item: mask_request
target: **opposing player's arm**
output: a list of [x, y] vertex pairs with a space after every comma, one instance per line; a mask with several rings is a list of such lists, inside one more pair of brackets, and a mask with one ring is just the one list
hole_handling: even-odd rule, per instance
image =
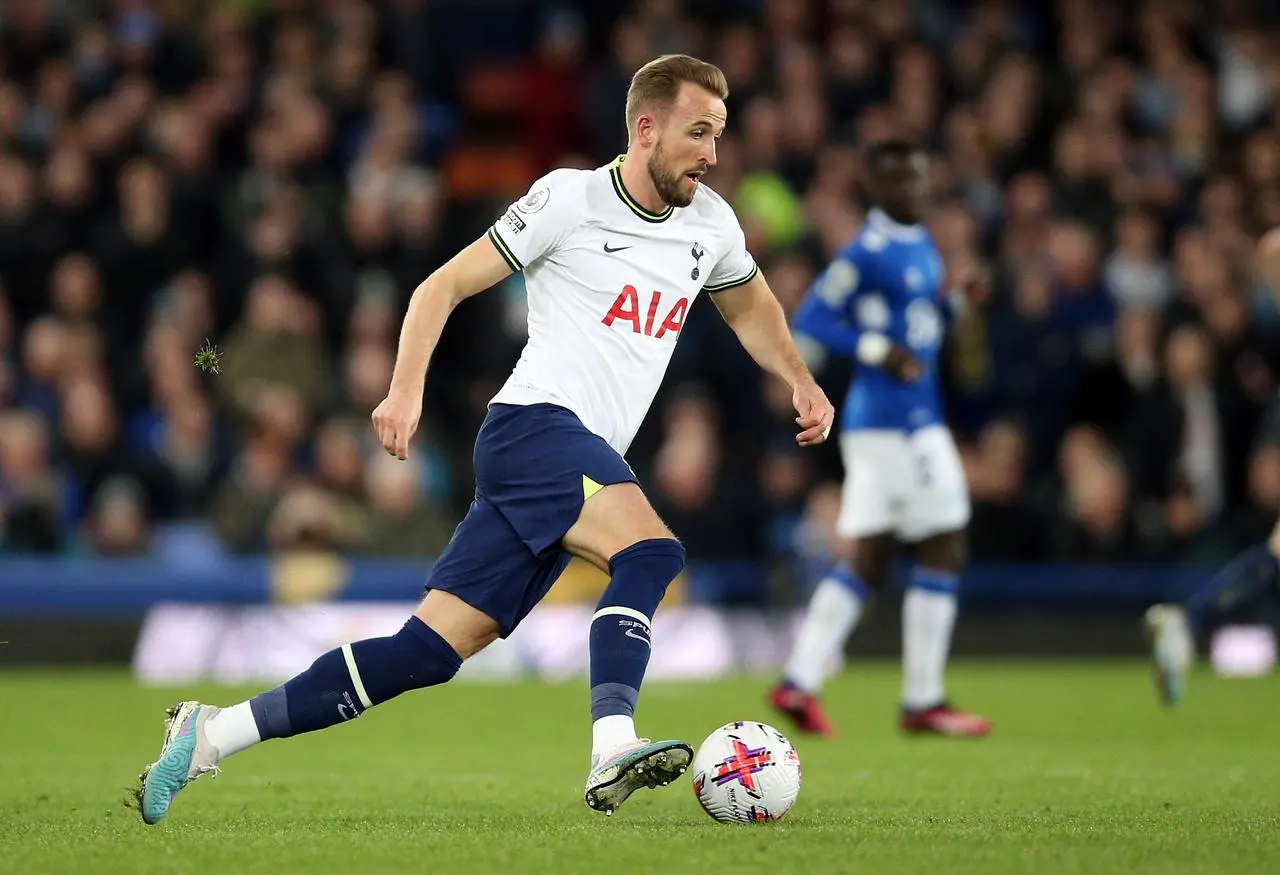
[[713, 293], [712, 298], [726, 322], [736, 334], [741, 344], [761, 368], [785, 381], [793, 389], [793, 398], [798, 415], [796, 420], [803, 430], [797, 439], [801, 445], [817, 444], [826, 439], [834, 418], [834, 409], [810, 373], [788, 327], [785, 312], [760, 271], [755, 268], [746, 282]]
[[857, 251], [838, 256], [813, 283], [793, 317], [794, 330], [812, 339], [833, 353], [855, 357], [863, 366], [883, 368], [903, 379], [916, 379], [923, 370], [908, 350], [894, 344], [887, 335], [879, 331], [865, 329], [848, 318], [849, 303], [859, 292], [866, 266], [859, 263]]
[[[873, 359], [877, 356], [858, 355], [863, 342], [864, 333], [859, 327], [851, 323], [846, 314], [848, 302], [857, 291], [859, 270], [853, 262], [844, 258], [836, 258], [812, 284], [793, 316], [793, 325], [795, 330], [820, 344], [830, 352], [842, 355], [856, 355], [860, 358]], [[877, 340], [873, 336], [868, 343], [877, 347]]]

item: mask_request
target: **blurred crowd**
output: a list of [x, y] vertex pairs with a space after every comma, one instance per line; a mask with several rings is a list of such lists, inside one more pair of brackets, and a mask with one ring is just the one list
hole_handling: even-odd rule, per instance
[[[623, 103], [630, 72], [656, 54], [684, 50], [721, 64], [730, 81], [729, 122], [709, 184], [732, 201], [774, 290], [789, 310], [863, 216], [858, 145], [885, 135], [907, 136], [931, 150], [938, 200], [929, 222], [949, 265], [979, 259], [997, 279], [992, 306], [962, 319], [946, 352], [948, 403], [974, 496], [973, 550], [976, 561], [1147, 562], [1214, 560], [1263, 537], [1280, 511], [1277, 313], [1250, 260], [1254, 240], [1280, 218], [1280, 7], [1242, 0], [1112, 3], [1101, 0], [643, 0], [629, 4], [519, 0], [102, 0], [11, 0], [0, 5], [0, 552], [126, 555], [196, 549], [247, 553], [313, 545], [373, 556], [433, 556], [470, 501], [470, 449], [486, 402], [512, 366], [525, 334], [521, 277], [466, 302], [452, 317], [431, 370], [422, 432], [406, 465], [378, 448], [367, 417], [387, 389], [400, 315], [416, 283], [479, 233], [537, 176], [555, 166], [597, 167], [625, 149]], [[736, 569], [706, 583], [709, 599], [753, 599], [820, 562], [831, 536], [841, 472], [836, 450], [797, 451], [788, 392], [756, 372], [709, 303], [694, 307], [665, 387], [631, 454], [635, 469], [698, 566]], [[849, 361], [813, 362], [833, 399], [842, 397]], [[221, 374], [200, 374], [191, 360], [207, 339], [223, 350]]]

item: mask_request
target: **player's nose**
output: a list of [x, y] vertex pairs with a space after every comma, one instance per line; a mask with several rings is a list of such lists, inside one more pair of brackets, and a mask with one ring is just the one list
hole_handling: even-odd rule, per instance
[[702, 148], [700, 150], [699, 161], [708, 167], [714, 166], [717, 162], [715, 141], [711, 139], [701, 143]]

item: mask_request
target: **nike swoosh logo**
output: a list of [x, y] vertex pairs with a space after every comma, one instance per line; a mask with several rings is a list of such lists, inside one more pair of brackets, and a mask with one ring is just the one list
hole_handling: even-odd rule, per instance
[[622, 251], [633, 247], [631, 246], [624, 246], [613, 248], [612, 249], [606, 241], [603, 248], [606, 253], [613, 253]]
[[651, 646], [650, 641], [642, 635], [636, 633], [634, 628], [627, 628], [624, 633], [627, 637], [631, 637], [637, 640], [643, 641], [647, 645]]

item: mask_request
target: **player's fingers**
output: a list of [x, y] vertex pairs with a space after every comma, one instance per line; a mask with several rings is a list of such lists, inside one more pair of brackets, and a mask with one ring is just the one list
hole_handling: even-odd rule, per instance
[[811, 446], [821, 444], [825, 439], [826, 427], [820, 424], [806, 429], [797, 436], [797, 442], [802, 446]]
[[802, 428], [807, 429], [820, 425], [822, 420], [822, 413], [818, 404], [811, 398], [803, 398], [797, 406], [798, 415], [796, 421]]
[[385, 450], [390, 454], [394, 455], [396, 452], [396, 433], [393, 425], [387, 423], [382, 426], [380, 433], [380, 440]]
[[398, 459], [402, 461], [407, 459], [408, 451], [408, 445], [411, 434], [411, 430], [404, 427], [396, 428], [396, 436], [394, 444], [394, 454]]

